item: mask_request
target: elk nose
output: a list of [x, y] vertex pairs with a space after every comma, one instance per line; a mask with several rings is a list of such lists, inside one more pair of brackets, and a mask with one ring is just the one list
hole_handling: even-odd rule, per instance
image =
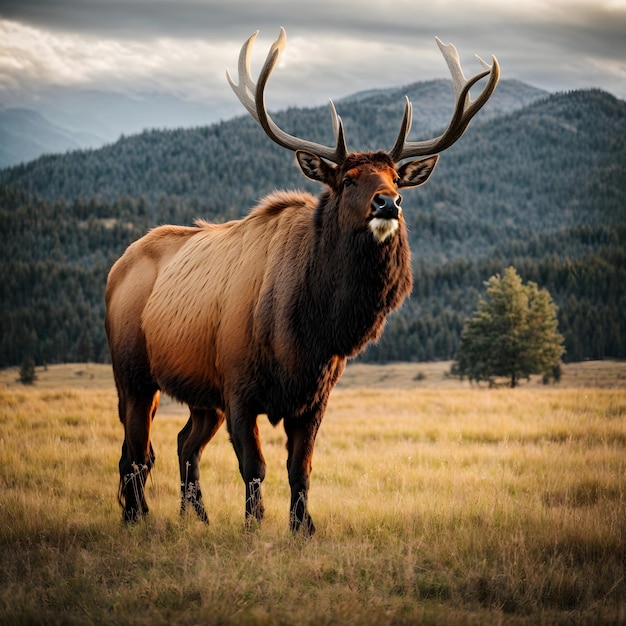
[[401, 197], [397, 195], [394, 196], [381, 194], [376, 194], [373, 199], [371, 204], [372, 214], [374, 217], [382, 219], [398, 219], [399, 214], [401, 211], [400, 203], [401, 201]]

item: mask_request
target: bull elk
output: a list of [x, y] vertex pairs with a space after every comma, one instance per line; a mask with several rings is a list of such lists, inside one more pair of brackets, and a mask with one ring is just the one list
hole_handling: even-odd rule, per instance
[[[411, 103], [407, 100], [398, 138], [389, 152], [348, 152], [342, 121], [330, 102], [335, 144], [333, 148], [292, 136], [279, 128], [267, 112], [264, 99], [265, 85], [286, 43], [283, 28], [269, 52], [256, 84], [250, 76], [249, 59], [256, 32], [245, 42], [240, 52], [238, 84], [227, 73], [228, 81], [244, 107], [274, 142], [292, 151], [304, 175], [326, 186], [318, 198], [303, 192], [274, 192], [263, 199], [245, 218], [218, 225], [197, 221], [195, 227], [160, 226], [129, 246], [110, 271], [106, 288], [106, 329], [119, 401], [119, 414], [125, 433], [120, 462], [119, 499], [125, 521], [133, 521], [148, 513], [144, 486], [155, 459], [149, 433], [162, 391], [189, 406], [190, 417], [178, 435], [182, 511], [191, 507], [202, 521], [208, 522], [200, 487], [200, 459], [204, 448], [225, 420], [245, 486], [245, 514], [247, 524], [264, 517], [261, 487], [266, 469], [257, 426], [258, 415], [265, 414], [274, 426], [282, 420], [287, 438], [287, 471], [291, 491], [290, 528], [312, 534], [315, 529], [307, 505], [314, 442], [331, 392], [348, 360], [381, 335], [387, 314], [399, 307], [412, 288], [410, 256], [399, 190], [424, 184], [435, 168], [439, 153], [457, 141], [496, 87], [500, 71], [495, 57], [491, 66], [480, 60], [485, 70], [468, 80], [464, 76], [455, 47], [437, 42], [452, 74], [456, 104], [449, 126], [439, 137], [426, 141], [407, 141], [411, 125]], [[476, 100], [470, 100], [469, 89], [487, 75], [488, 80]], [[419, 156], [427, 158], [400, 163], [406, 159]]]

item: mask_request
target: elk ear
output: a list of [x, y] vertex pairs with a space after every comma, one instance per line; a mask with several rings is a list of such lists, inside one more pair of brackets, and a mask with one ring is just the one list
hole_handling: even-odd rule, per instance
[[439, 154], [425, 159], [408, 162], [401, 166], [398, 171], [399, 178], [398, 187], [413, 187], [421, 185], [427, 181], [434, 170], [439, 158]]
[[297, 150], [295, 154], [298, 164], [304, 175], [313, 180], [330, 185], [334, 179], [334, 175], [335, 167], [329, 164], [319, 157], [311, 153], [301, 150]]

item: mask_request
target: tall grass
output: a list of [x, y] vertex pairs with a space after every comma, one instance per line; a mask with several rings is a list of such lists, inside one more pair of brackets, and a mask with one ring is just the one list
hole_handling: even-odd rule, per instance
[[202, 484], [210, 527], [201, 526], [192, 514], [180, 518], [176, 434], [187, 418], [177, 405], [165, 405], [157, 415], [152, 435], [158, 460], [147, 488], [151, 513], [147, 521], [125, 528], [116, 499], [118, 461], [122, 436], [112, 389], [0, 389], [0, 623], [7, 624], [361, 624], [513, 624], [626, 623], [626, 391], [590, 389], [444, 390], [335, 390], [318, 437], [309, 503], [318, 533], [309, 541], [288, 531], [289, 492], [285, 469], [285, 439], [281, 427], [274, 429], [262, 418], [260, 425], [268, 471], [264, 486], [266, 517], [259, 530], [244, 531], [244, 490], [225, 428], [206, 449], [202, 463]]

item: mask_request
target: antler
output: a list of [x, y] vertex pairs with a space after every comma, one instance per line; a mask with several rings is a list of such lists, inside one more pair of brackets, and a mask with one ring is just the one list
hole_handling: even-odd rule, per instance
[[336, 147], [332, 148], [310, 141], [295, 137], [283, 131], [276, 125], [267, 112], [265, 104], [264, 92], [266, 83], [286, 44], [286, 31], [281, 27], [279, 37], [273, 42], [259, 76], [257, 84], [253, 81], [250, 72], [250, 55], [253, 43], [259, 31], [255, 32], [243, 45], [240, 52], [238, 65], [239, 85], [235, 84], [228, 71], [226, 72], [229, 84], [250, 115], [261, 125], [267, 135], [278, 144], [293, 151], [300, 150], [305, 150], [334, 163], [341, 164], [346, 157], [347, 149], [342, 120], [337, 114], [333, 103], [329, 100], [334, 135], [336, 140]]
[[[464, 133], [473, 117], [487, 101], [495, 89], [499, 79], [500, 69], [496, 58], [492, 56], [493, 62], [491, 66], [477, 56], [485, 71], [478, 74], [469, 80], [465, 78], [460, 63], [458, 52], [452, 44], [444, 44], [437, 38], [435, 39], [447, 63], [452, 77], [456, 102], [454, 112], [448, 127], [443, 134], [434, 139], [408, 143], [406, 139], [410, 131], [412, 120], [412, 106], [407, 96], [403, 120], [398, 137], [393, 147], [388, 153], [395, 163], [409, 157], [431, 155], [441, 152], [456, 142]], [[476, 100], [470, 100], [469, 93], [471, 87], [489, 74], [489, 80]]]

